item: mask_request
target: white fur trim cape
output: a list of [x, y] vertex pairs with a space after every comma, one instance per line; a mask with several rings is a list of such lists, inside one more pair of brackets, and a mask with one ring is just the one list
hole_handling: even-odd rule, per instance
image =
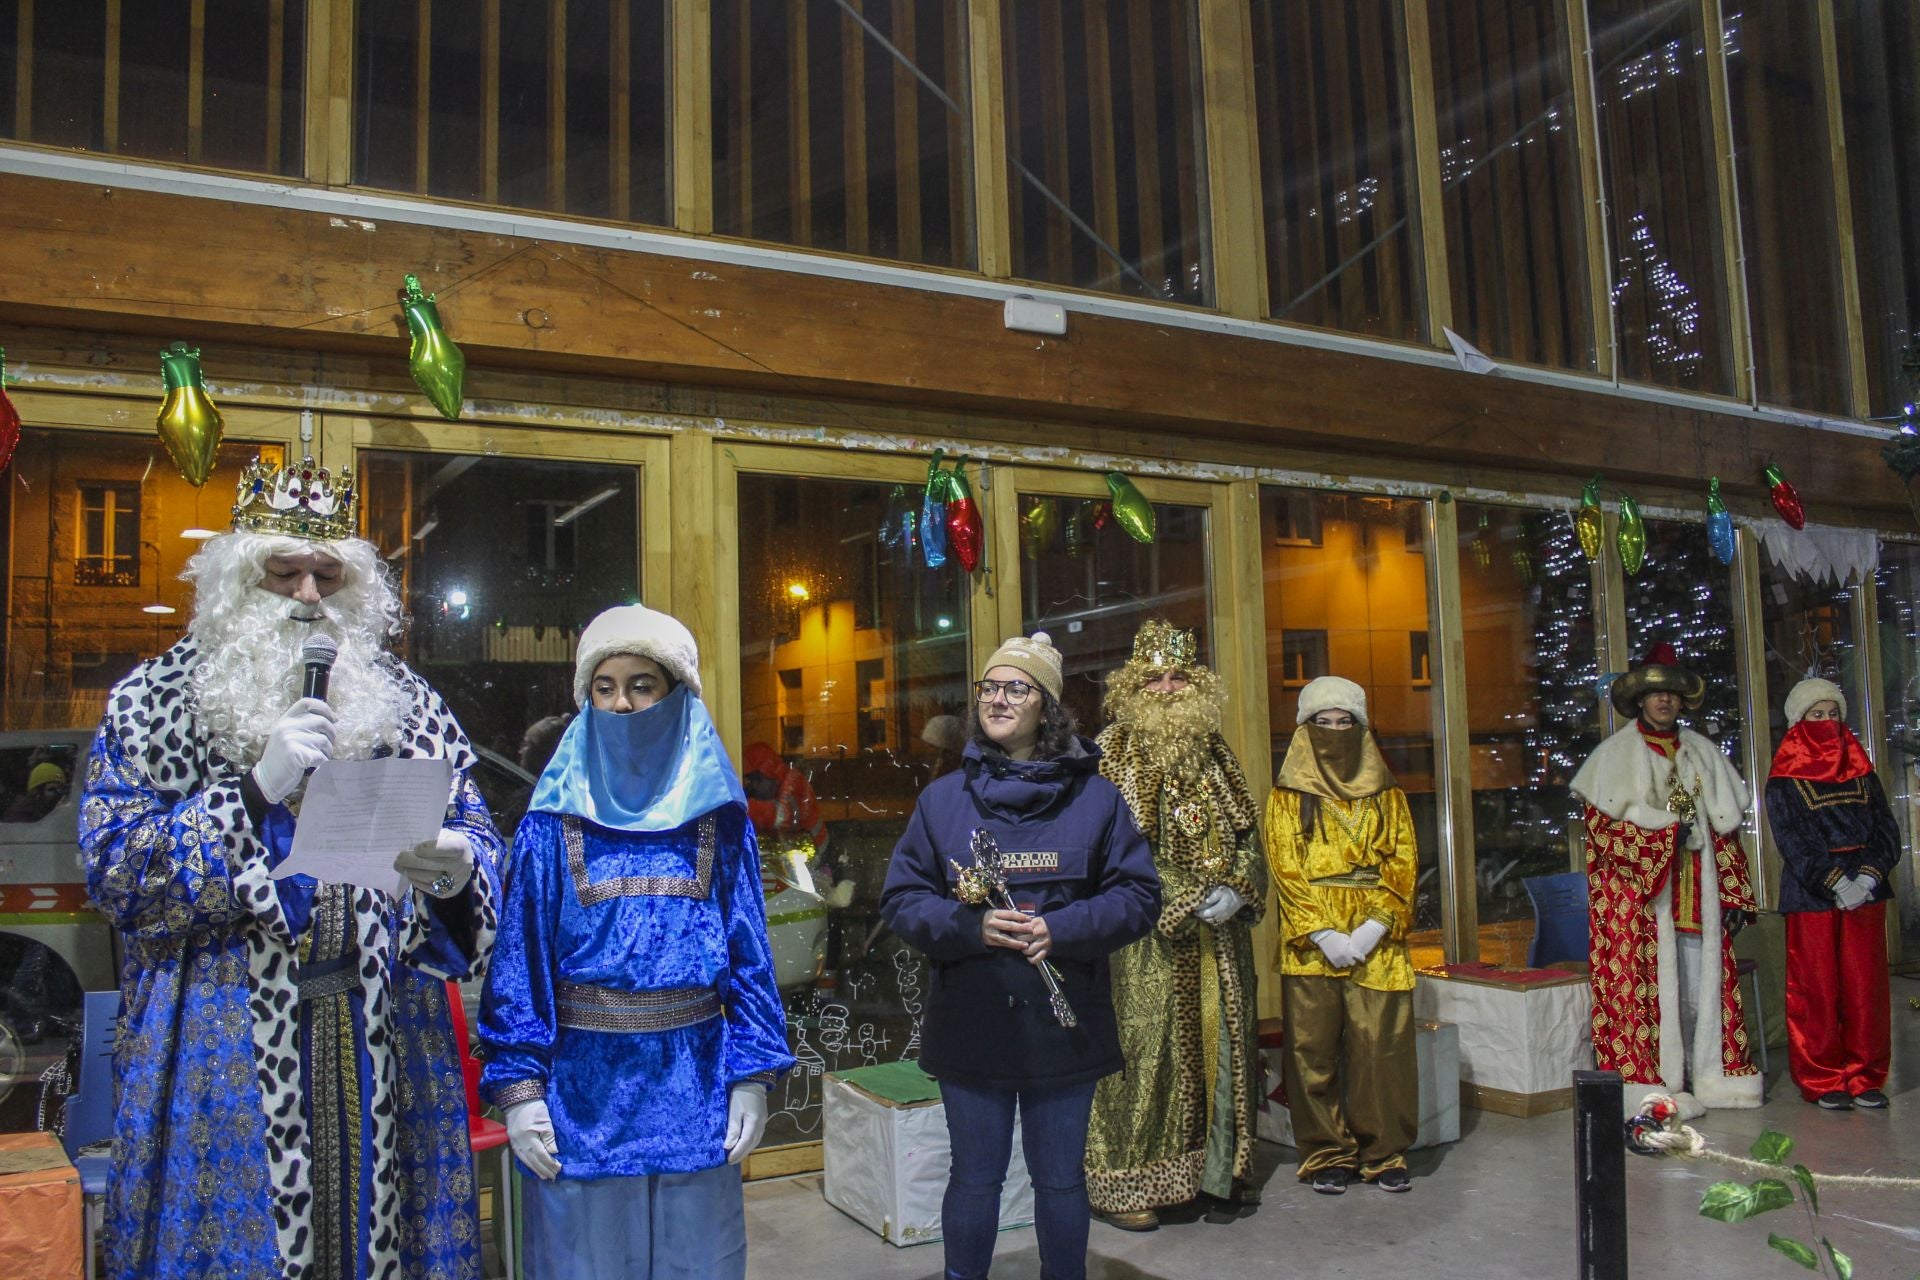
[[[1587, 758], [1570, 783], [1573, 794], [1608, 816], [1651, 829], [1665, 829], [1679, 820], [1667, 807], [1670, 764], [1650, 747], [1636, 722], [1610, 736]], [[1699, 790], [1699, 810], [1716, 834], [1726, 835], [1740, 828], [1750, 803], [1750, 792], [1728, 759], [1704, 736], [1680, 727], [1675, 762], [1681, 784], [1689, 791]]]

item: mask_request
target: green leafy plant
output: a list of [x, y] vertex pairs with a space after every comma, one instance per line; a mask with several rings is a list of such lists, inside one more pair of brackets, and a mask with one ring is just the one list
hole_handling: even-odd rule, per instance
[[[1814, 1174], [1802, 1163], [1787, 1164], [1795, 1147], [1791, 1137], [1768, 1129], [1757, 1138], [1749, 1152], [1751, 1159], [1780, 1169], [1781, 1177], [1761, 1177], [1749, 1184], [1733, 1181], [1716, 1182], [1707, 1188], [1701, 1203], [1700, 1214], [1726, 1223], [1739, 1222], [1766, 1212], [1790, 1207], [1799, 1199], [1807, 1213], [1810, 1229], [1818, 1236], [1819, 1204]], [[1852, 1260], [1824, 1236], [1819, 1236], [1820, 1252], [1796, 1238], [1770, 1232], [1768, 1246], [1807, 1269], [1841, 1280], [1853, 1280]]]

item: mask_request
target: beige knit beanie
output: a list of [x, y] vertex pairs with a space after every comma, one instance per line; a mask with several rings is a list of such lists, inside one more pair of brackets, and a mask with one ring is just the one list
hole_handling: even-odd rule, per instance
[[1789, 692], [1785, 701], [1785, 715], [1789, 726], [1800, 722], [1812, 706], [1822, 701], [1834, 701], [1837, 705], [1840, 717], [1843, 721], [1849, 712], [1846, 696], [1837, 684], [1822, 678], [1810, 678], [1801, 681]]
[[1061, 700], [1063, 689], [1062, 656], [1045, 631], [1039, 631], [1028, 637], [1016, 637], [1006, 640], [993, 654], [982, 669], [983, 673], [999, 666], [1010, 666], [1024, 673], [1057, 701]]

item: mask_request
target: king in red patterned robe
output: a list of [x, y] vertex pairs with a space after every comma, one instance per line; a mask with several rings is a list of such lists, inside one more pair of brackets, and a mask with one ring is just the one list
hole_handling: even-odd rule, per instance
[[1752, 878], [1739, 832], [1750, 801], [1747, 786], [1713, 742], [1676, 723], [1682, 706], [1698, 706], [1705, 684], [1661, 646], [1652, 659], [1615, 681], [1610, 693], [1617, 710], [1635, 720], [1601, 744], [1576, 774], [1571, 788], [1584, 804], [1586, 864], [1589, 881], [1592, 1032], [1597, 1067], [1620, 1072], [1633, 1103], [1636, 1084], [1672, 1093], [1688, 1117], [1711, 1107], [1758, 1107], [1764, 1082], [1753, 1065], [1731, 941], [1755, 908]]

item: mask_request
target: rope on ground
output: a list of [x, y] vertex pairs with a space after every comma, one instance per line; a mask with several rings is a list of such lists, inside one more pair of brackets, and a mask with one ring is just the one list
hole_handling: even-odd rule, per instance
[[[1782, 1170], [1781, 1166], [1713, 1149], [1704, 1135], [1689, 1125], [1667, 1118], [1661, 1127], [1635, 1126], [1629, 1141], [1651, 1154], [1669, 1154], [1691, 1159], [1703, 1159], [1749, 1173], [1778, 1176]], [[1920, 1178], [1826, 1174], [1810, 1171], [1816, 1185], [1827, 1187], [1903, 1190], [1920, 1190]], [[1649, 1094], [1642, 1104], [1640, 1116], [1662, 1119], [1654, 1105], [1665, 1102], [1671, 1116], [1677, 1109], [1667, 1095]]]

